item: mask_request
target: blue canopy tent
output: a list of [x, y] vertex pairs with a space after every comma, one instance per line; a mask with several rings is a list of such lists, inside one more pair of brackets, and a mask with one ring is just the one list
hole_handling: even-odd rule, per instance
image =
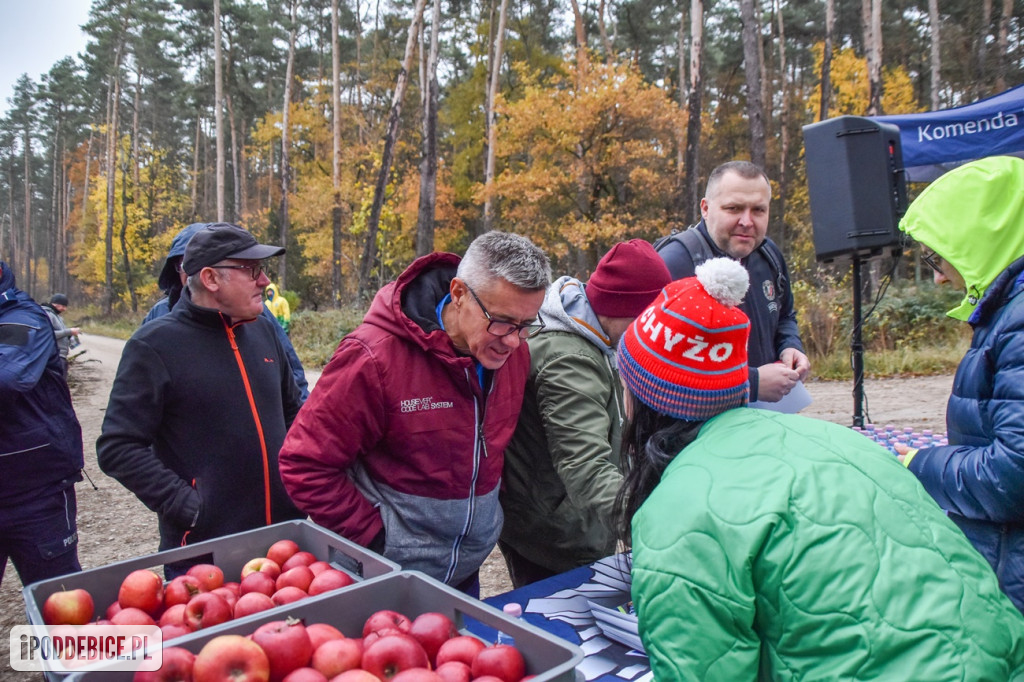
[[922, 182], [933, 180], [949, 170], [975, 159], [999, 154], [1024, 155], [1024, 84], [986, 99], [956, 108], [913, 114], [870, 117], [874, 121], [896, 125], [900, 130], [902, 154], [908, 180]]

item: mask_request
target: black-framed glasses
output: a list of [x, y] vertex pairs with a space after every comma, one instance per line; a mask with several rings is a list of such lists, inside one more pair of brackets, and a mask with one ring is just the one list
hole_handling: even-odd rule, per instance
[[479, 298], [468, 284], [463, 282], [488, 321], [487, 332], [495, 336], [502, 337], [515, 333], [522, 339], [528, 339], [538, 334], [546, 326], [539, 313], [536, 321], [521, 324], [493, 319]]
[[921, 257], [923, 261], [935, 271], [940, 274], [944, 274], [941, 268], [943, 261], [943, 259], [933, 251], [922, 249]]
[[251, 265], [214, 265], [209, 267], [216, 269], [228, 269], [249, 270], [252, 280], [257, 280], [263, 272], [263, 262], [257, 262]]

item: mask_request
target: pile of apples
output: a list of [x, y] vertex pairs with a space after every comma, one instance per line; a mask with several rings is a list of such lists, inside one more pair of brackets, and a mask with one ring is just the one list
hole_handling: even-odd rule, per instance
[[[353, 578], [307, 551], [302, 551], [294, 540], [284, 539], [274, 543], [268, 550], [266, 556], [253, 558], [244, 565], [238, 582], [225, 582], [223, 570], [213, 564], [199, 564], [165, 584], [155, 572], [147, 569], [136, 570], [127, 575], [120, 585], [117, 600], [108, 606], [98, 623], [119, 625], [159, 625], [165, 641], [205, 628], [353, 584]], [[80, 588], [52, 593], [43, 603], [42, 616], [47, 625], [82, 625], [93, 621], [94, 601], [88, 591]]]
[[227, 680], [244, 680], [255, 682], [517, 682], [534, 677], [525, 675], [525, 661], [515, 646], [504, 644], [488, 645], [475, 637], [459, 634], [453, 622], [445, 614], [434, 612], [423, 613], [413, 620], [394, 610], [379, 610], [366, 619], [360, 638], [348, 638], [333, 626], [323, 623], [306, 625], [300, 620], [292, 618], [265, 623], [248, 636], [231, 634], [214, 637], [196, 654], [180, 647], [164, 648], [162, 668], [158, 671], [135, 673], [134, 682], [223, 682]]

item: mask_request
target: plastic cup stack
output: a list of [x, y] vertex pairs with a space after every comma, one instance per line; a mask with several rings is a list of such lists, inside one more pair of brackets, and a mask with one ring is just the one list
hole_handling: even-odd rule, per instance
[[929, 447], [947, 445], [948, 439], [945, 433], [937, 434], [927, 428], [918, 432], [910, 427], [898, 428], [891, 424], [881, 427], [872, 423], [866, 423], [863, 427], [853, 426], [854, 430], [882, 446], [892, 454], [897, 455], [895, 445], [900, 444], [919, 449]]

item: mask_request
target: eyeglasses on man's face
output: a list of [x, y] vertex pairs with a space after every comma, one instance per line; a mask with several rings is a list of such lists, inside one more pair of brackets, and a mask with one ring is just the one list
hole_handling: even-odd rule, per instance
[[922, 249], [921, 257], [923, 261], [935, 271], [940, 274], [944, 274], [941, 267], [944, 260], [932, 250]]
[[215, 265], [209, 267], [216, 269], [228, 269], [249, 270], [252, 280], [257, 280], [263, 272], [263, 264], [260, 260], [250, 265]]
[[467, 283], [463, 282], [469, 292], [480, 308], [488, 322], [487, 332], [498, 337], [504, 337], [516, 333], [520, 339], [528, 339], [539, 333], [546, 326], [539, 314], [536, 321], [518, 324], [512, 322], [494, 319], [479, 298]]

